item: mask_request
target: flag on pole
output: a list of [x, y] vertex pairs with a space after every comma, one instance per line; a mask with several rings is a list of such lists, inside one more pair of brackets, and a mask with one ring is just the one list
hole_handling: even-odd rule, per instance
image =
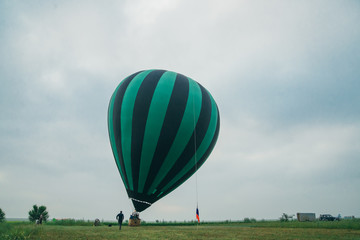
[[198, 221], [199, 224], [200, 222], [200, 220], [198, 206], [196, 209], [196, 217]]

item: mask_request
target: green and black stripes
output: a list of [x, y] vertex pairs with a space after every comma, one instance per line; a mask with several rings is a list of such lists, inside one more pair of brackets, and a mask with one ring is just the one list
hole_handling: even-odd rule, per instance
[[117, 166], [129, 196], [133, 201], [136, 210], [140, 212], [144, 210], [156, 201], [172, 191], [191, 176], [204, 162], [211, 152], [216, 142], [218, 136], [220, 123], [218, 107], [209, 92], [195, 81], [183, 75], [173, 72], [162, 70], [148, 70], [135, 73], [121, 82], [110, 99], [108, 114], [108, 125], [110, 141]]

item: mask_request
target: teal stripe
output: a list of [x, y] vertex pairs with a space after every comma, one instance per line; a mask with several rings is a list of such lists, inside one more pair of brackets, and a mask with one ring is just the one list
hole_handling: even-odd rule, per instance
[[160, 134], [167, 109], [171, 96], [177, 74], [173, 72], [165, 72], [161, 77], [154, 92], [151, 102], [147, 119], [144, 136], [141, 155], [140, 166], [138, 192], [142, 193], [145, 184], [155, 151]]
[[128, 187], [126, 183], [123, 171], [122, 171], [117, 150], [116, 145], [113, 127], [113, 113], [114, 103], [118, 90], [122, 84], [126, 79], [120, 83], [114, 92], [111, 98], [109, 108], [108, 117], [108, 121], [109, 133], [110, 141], [112, 149], [115, 159], [116, 163], [122, 179], [124, 183], [126, 189], [128, 189]]
[[133, 110], [137, 93], [144, 79], [152, 70], [148, 70], [143, 72], [142, 72], [135, 76], [130, 83], [127, 88], [124, 95], [122, 104], [121, 113], [121, 129], [122, 149], [124, 162], [125, 170], [129, 184], [130, 190], [134, 191], [133, 183], [131, 161], [131, 144], [132, 124]]
[[[167, 191], [170, 187], [174, 184], [193, 168], [202, 157], [205, 153], [209, 147], [213, 139], [216, 129], [218, 118], [218, 114], [216, 104], [210, 94], [209, 94], [211, 99], [212, 105], [211, 116], [210, 123], [204, 138], [199, 147], [192, 158], [178, 174], [163, 188], [160, 190], [163, 192]], [[195, 155], [196, 157], [196, 163], [195, 160]]]
[[187, 103], [183, 117], [177, 133], [175, 138], [169, 151], [161, 167], [160, 168], [156, 177], [148, 191], [148, 195], [152, 193], [160, 183], [173, 166], [184, 150], [188, 142], [192, 135], [200, 114], [202, 98], [201, 90], [197, 83], [191, 79], [187, 79], [189, 80], [189, 93]]

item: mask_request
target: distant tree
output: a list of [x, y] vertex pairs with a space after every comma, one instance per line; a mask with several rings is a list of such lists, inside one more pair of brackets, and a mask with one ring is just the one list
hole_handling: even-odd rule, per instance
[[39, 207], [37, 205], [33, 205], [33, 209], [29, 211], [29, 217], [28, 217], [31, 222], [34, 222], [39, 219], [41, 214], [42, 214], [43, 218], [43, 222], [44, 221], [46, 222], [49, 217], [49, 215], [47, 211], [46, 210], [46, 206], [43, 206], [43, 205]]
[[0, 207], [0, 223], [5, 221], [5, 211], [4, 213]]
[[250, 218], [244, 218], [244, 223], [251, 223], [251, 222]]

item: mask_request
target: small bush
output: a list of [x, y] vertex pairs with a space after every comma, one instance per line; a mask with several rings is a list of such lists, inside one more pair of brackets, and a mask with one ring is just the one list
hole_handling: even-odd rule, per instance
[[0, 207], [0, 223], [1, 223], [5, 221], [5, 212], [3, 212], [3, 211]]
[[244, 218], [244, 221], [242, 222], [247, 223], [255, 223], [256, 221], [256, 219], [254, 218], [249, 219], [251, 218]]

